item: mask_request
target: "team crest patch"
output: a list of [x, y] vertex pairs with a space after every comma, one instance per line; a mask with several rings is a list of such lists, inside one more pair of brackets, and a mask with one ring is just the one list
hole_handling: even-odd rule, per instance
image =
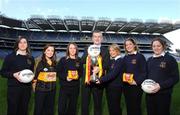
[[161, 62], [160, 65], [161, 68], [166, 68], [166, 62]]
[[114, 64], [112, 64], [111, 67], [112, 70], [114, 68]]
[[132, 59], [131, 63], [134, 64], [138, 63], [137, 62], [137, 60], [136, 59]]
[[75, 66], [78, 68], [80, 66], [79, 61], [78, 63], [77, 61]]
[[27, 59], [27, 64], [29, 65], [33, 64], [32, 63], [30, 59]]

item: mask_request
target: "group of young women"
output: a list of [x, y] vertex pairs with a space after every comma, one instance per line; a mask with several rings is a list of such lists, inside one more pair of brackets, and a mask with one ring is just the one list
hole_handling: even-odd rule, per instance
[[[55, 47], [49, 44], [44, 47], [42, 54], [41, 60], [38, 62], [36, 68], [34, 59], [30, 54], [29, 44], [26, 37], [19, 37], [15, 45], [14, 50], [11, 54], [7, 55], [4, 61], [1, 71], [2, 76], [8, 78], [7, 103], [8, 106], [7, 115], [28, 115], [28, 105], [31, 94], [31, 86], [35, 93], [35, 98], [34, 115], [53, 115], [55, 103], [56, 85], [57, 78], [59, 78], [60, 84], [58, 106], [58, 115], [77, 115], [77, 105], [80, 89], [80, 77], [82, 82], [81, 111], [81, 115], [89, 115], [89, 105], [91, 98], [91, 92], [93, 96], [94, 108], [94, 115], [102, 115], [102, 101], [103, 89], [106, 88], [106, 95], [109, 112], [110, 115], [122, 115], [121, 102], [121, 95], [124, 94], [127, 112], [127, 115], [141, 115], [141, 104], [143, 92], [141, 88], [141, 83], [146, 79], [151, 79], [156, 82], [152, 94], [146, 94], [147, 115], [170, 115], [170, 110], [171, 98], [173, 90], [173, 86], [179, 81], [179, 72], [177, 63], [175, 59], [165, 51], [166, 47], [166, 43], [160, 38], [155, 38], [151, 44], [154, 54], [146, 61], [145, 57], [139, 52], [138, 47], [134, 39], [128, 38], [124, 41], [125, 56], [122, 58], [120, 47], [116, 44], [109, 45], [109, 51], [101, 45], [103, 38], [101, 31], [93, 31], [92, 38], [93, 44], [99, 46], [101, 50], [100, 57], [100, 63], [96, 66], [91, 67], [92, 71], [89, 74], [96, 73], [99, 75], [97, 80], [94, 82], [87, 80], [89, 71], [87, 65], [89, 56], [86, 49], [82, 57], [78, 57], [78, 46], [74, 43], [69, 43], [67, 47], [66, 56], [63, 57], [56, 63], [56, 54]], [[32, 83], [22, 83], [20, 79], [19, 72], [24, 69], [29, 69], [35, 72], [35, 77]]]

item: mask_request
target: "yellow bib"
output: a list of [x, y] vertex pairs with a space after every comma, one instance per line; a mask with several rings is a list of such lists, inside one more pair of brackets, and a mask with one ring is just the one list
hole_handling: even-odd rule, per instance
[[40, 80], [46, 82], [55, 82], [56, 80], [56, 72], [40, 72], [38, 76], [38, 80]]
[[73, 71], [74, 70], [68, 70], [68, 74], [67, 78], [76, 80], [77, 79], [79, 78], [78, 73], [78, 71], [77, 70]]
[[134, 78], [133, 80], [134, 75], [130, 73], [123, 73], [123, 82], [126, 82], [131, 84], [134, 80]]

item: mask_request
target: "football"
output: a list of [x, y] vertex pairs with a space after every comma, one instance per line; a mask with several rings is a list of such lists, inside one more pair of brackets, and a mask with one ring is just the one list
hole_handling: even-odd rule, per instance
[[34, 77], [34, 73], [32, 71], [28, 69], [25, 69], [21, 71], [19, 75], [20, 77], [21, 82], [24, 83], [28, 83], [32, 81]]
[[93, 57], [97, 57], [100, 53], [100, 47], [96, 45], [90, 45], [88, 48], [88, 54]]
[[145, 79], [141, 85], [142, 90], [146, 93], [152, 93], [153, 91], [152, 90], [154, 89], [154, 85], [157, 83], [153, 80], [151, 79], [146, 79], [146, 81]]

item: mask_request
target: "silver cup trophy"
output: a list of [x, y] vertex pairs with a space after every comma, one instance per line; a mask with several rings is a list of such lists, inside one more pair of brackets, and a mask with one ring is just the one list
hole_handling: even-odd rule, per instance
[[[90, 45], [88, 49], [88, 54], [90, 55], [91, 59], [91, 64], [92, 68], [96, 66], [98, 66], [98, 57], [100, 53], [100, 47], [96, 45]], [[96, 82], [96, 81], [98, 77], [96, 74], [96, 73], [93, 72], [91, 76], [90, 75], [91, 82]]]

